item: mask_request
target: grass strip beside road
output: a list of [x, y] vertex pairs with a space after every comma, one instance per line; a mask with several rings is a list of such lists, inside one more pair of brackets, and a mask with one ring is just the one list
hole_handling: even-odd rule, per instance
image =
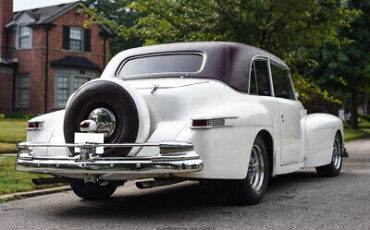
[[344, 140], [347, 141], [358, 139], [370, 136], [370, 129], [344, 129]]
[[15, 166], [16, 156], [8, 155], [0, 155], [0, 195], [4, 194], [8, 194], [12, 193], [29, 191], [39, 189], [54, 187], [61, 186], [65, 184], [39, 185], [34, 185], [31, 180], [32, 178], [36, 178], [53, 177], [49, 175], [32, 174], [26, 172], [16, 171]]

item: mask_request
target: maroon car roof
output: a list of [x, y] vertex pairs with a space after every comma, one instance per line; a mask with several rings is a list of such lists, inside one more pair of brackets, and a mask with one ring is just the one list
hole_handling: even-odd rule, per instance
[[[186, 42], [184, 43], [173, 43], [149, 46], [130, 49], [123, 52], [124, 56], [124, 60], [137, 56], [138, 56], [162, 53], [185, 52], [198, 52], [203, 53], [206, 58], [205, 63], [201, 71], [194, 73], [178, 73], [185, 77], [196, 78], [210, 78], [219, 80], [240, 91], [248, 92], [249, 72], [252, 59], [256, 56], [261, 56], [273, 58], [283, 63], [279, 58], [268, 52], [255, 47], [243, 44], [231, 42]], [[169, 77], [161, 74], [153, 74], [158, 77]], [[150, 76], [146, 75], [146, 77], [154, 77]]]

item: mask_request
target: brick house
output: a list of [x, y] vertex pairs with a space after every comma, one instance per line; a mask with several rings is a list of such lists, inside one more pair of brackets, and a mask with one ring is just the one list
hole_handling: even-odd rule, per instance
[[0, 113], [14, 112], [39, 114], [54, 111], [64, 108], [70, 94], [84, 83], [99, 76], [106, 64], [108, 57], [110, 31], [103, 27], [98, 25], [91, 25], [86, 28], [82, 27], [87, 16], [79, 12], [80, 2], [76, 2], [41, 8], [32, 9], [13, 13], [13, 0], [0, 0]]

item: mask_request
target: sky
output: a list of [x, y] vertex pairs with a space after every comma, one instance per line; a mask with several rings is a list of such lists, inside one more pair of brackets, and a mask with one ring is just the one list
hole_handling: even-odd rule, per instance
[[75, 2], [77, 0], [13, 0], [13, 11], [17, 11], [35, 8], [43, 7], [47, 6], [56, 5], [63, 3]]

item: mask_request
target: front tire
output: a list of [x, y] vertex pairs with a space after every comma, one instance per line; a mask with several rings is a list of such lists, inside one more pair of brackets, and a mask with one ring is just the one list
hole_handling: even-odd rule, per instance
[[316, 167], [316, 170], [319, 176], [327, 177], [331, 177], [338, 176], [341, 170], [342, 164], [342, 156], [343, 146], [341, 137], [339, 133], [337, 133], [334, 141], [332, 155], [332, 159], [330, 164], [318, 167]]
[[231, 188], [233, 191], [231, 195], [234, 197], [233, 201], [238, 204], [245, 205], [251, 205], [259, 203], [263, 197], [266, 191], [268, 183], [269, 175], [269, 170], [268, 153], [266, 145], [261, 137], [257, 137], [253, 145], [248, 169], [248, 173], [245, 179], [234, 182]]
[[116, 183], [109, 182], [105, 185], [104, 186], [97, 183], [92, 183], [90, 182], [86, 183], [82, 181], [80, 182], [73, 182], [71, 183], [71, 187], [74, 193], [81, 198], [88, 200], [99, 200], [108, 199], [115, 191], [117, 187]]

